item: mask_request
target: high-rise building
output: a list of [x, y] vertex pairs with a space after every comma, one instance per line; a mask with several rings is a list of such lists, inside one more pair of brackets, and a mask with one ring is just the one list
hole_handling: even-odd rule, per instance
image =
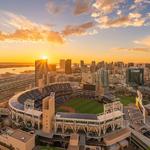
[[134, 65], [134, 63], [130, 62], [132, 63], [128, 63], [128, 67], [133, 67]]
[[92, 61], [90, 68], [91, 73], [92, 72], [95, 72], [96, 70], [96, 62], [94, 61]]
[[67, 74], [71, 74], [72, 73], [71, 60], [72, 59], [67, 59], [65, 62], [65, 73]]
[[48, 65], [49, 72], [50, 71], [56, 71], [56, 65], [55, 64], [52, 64]]
[[145, 67], [150, 69], [150, 63], [146, 63], [145, 66]]
[[60, 69], [65, 70], [65, 59], [61, 59], [59, 63], [59, 65]]
[[41, 79], [43, 79], [45, 85], [46, 84], [47, 84], [48, 69], [48, 63], [47, 59], [44, 59], [40, 60], [36, 60], [35, 63], [35, 86], [38, 86], [40, 78]]
[[101, 68], [105, 67], [105, 62], [103, 61], [100, 62], [99, 61], [96, 67], [97, 70]]
[[104, 68], [100, 69], [99, 69], [96, 74], [96, 82], [97, 92], [101, 94], [99, 95], [103, 95], [107, 92], [109, 85], [109, 74], [107, 69], [102, 69]]
[[114, 65], [120, 68], [123, 68], [124, 66], [124, 62], [119, 61], [120, 62], [116, 62]]
[[81, 60], [80, 63], [80, 67], [83, 68], [84, 66], [84, 60]]
[[144, 68], [140, 68], [130, 67], [132, 68], [128, 68], [126, 73], [126, 77], [127, 83], [128, 84], [132, 86], [135, 86], [144, 85]]

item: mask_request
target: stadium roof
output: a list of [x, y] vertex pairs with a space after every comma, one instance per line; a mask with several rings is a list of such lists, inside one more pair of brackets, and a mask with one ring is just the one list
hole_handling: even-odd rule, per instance
[[86, 114], [72, 113], [67, 113], [59, 112], [56, 114], [56, 118], [62, 118], [75, 119], [86, 119], [93, 120], [97, 120], [97, 115], [93, 114]]
[[113, 112], [101, 115], [98, 116], [98, 120], [100, 120], [102, 122], [108, 120], [110, 120], [114, 118], [119, 117], [123, 115], [122, 111], [115, 111]]

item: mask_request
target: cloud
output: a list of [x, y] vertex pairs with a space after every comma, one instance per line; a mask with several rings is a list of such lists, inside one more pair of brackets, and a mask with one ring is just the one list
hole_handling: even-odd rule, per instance
[[133, 41], [133, 43], [137, 44], [133, 47], [131, 48], [121, 48], [123, 47], [117, 48], [113, 48], [112, 50], [124, 51], [139, 52], [145, 52], [146, 54], [146, 52], [150, 53], [150, 36], [148, 36], [142, 39]]
[[15, 13], [7, 12], [3, 12], [6, 18], [5, 22], [9, 25], [15, 28], [16, 29], [22, 30], [29, 29], [34, 30], [32, 29], [43, 30], [50, 30], [51, 28], [50, 26], [46, 25], [40, 24], [33, 22], [25, 17], [26, 16], [19, 15], [13, 14]]
[[27, 30], [17, 30], [13, 33], [8, 34], [4, 37], [7, 39], [11, 40], [15, 40], [30, 41], [31, 40], [32, 41], [36, 41], [44, 39], [43, 38], [43, 37], [40, 32], [39, 32], [35, 30], [29, 30], [25, 29]]
[[47, 39], [49, 41], [62, 44], [64, 43], [64, 37], [63, 39], [59, 32], [50, 31], [48, 34]]
[[98, 31], [95, 29], [89, 32], [87, 32], [87, 35], [93, 35], [98, 34]]
[[118, 8], [118, 4], [119, 5], [125, 1], [121, 0], [96, 0], [96, 1], [93, 5], [93, 7], [97, 9], [97, 11], [98, 9], [100, 13], [103, 14], [111, 13], [113, 10]]
[[62, 32], [64, 36], [75, 35], [83, 35], [87, 34], [87, 30], [95, 26], [96, 25], [92, 22], [88, 22], [80, 25], [70, 25], [66, 26]]
[[137, 16], [133, 14], [129, 14], [129, 16], [124, 16], [114, 19], [109, 19], [109, 18], [102, 20], [103, 22], [102, 21], [102, 26], [107, 28], [108, 27], [120, 27], [135, 26], [142, 26], [144, 24], [144, 20], [142, 18], [138, 17]]
[[139, 3], [143, 1], [144, 0], [134, 0], [134, 3]]
[[140, 40], [135, 40], [134, 43], [137, 44], [149, 47], [150, 49], [150, 36], [148, 36]]
[[98, 12], [94, 12], [91, 14], [92, 15], [90, 16], [95, 18], [100, 16], [100, 13]]
[[86, 13], [90, 10], [91, 0], [76, 0], [75, 3], [74, 13], [75, 15], [79, 15], [85, 13]]
[[150, 1], [148, 0], [134, 0], [134, 3], [150, 3]]
[[[148, 0], [148, 1], [147, 0], [133, 0], [133, 4], [130, 5], [130, 7], [129, 7], [129, 11], [132, 11], [132, 12], [134, 11], [134, 12], [142, 12], [143, 11], [144, 14], [144, 10], [146, 10], [150, 3], [150, 1]], [[149, 1], [149, 2], [148, 1]]]
[[20, 15], [20, 16], [13, 14], [14, 13], [5, 12], [6, 18], [7, 18], [6, 21], [9, 26], [15, 28], [12, 30], [14, 30], [13, 32], [5, 33], [0, 32], [0, 40], [3, 41], [13, 41], [11, 40], [20, 41], [47, 41], [53, 43], [63, 44], [64, 42], [64, 38], [60, 32], [58, 32], [52, 31], [51, 27], [49, 26], [44, 25], [33, 22], [25, 17]]
[[[65, 43], [65, 38], [70, 35], [93, 35], [98, 33], [96, 29], [92, 29], [95, 25], [96, 24], [92, 22], [88, 22], [78, 25], [69, 25], [65, 27], [64, 28], [62, 31], [54, 31], [50, 25], [46, 25], [37, 23], [30, 20], [24, 16], [15, 14], [10, 12], [3, 12], [5, 19], [3, 23], [4, 24], [6, 24], [8, 28], [11, 28], [10, 32], [5, 32], [5, 33], [0, 31], [0, 41], [46, 41], [48, 42], [61, 44]], [[91, 29], [93, 30], [88, 30]]]
[[112, 50], [126, 51], [140, 52], [150, 52], [150, 48], [144, 47], [136, 47], [132, 48], [113, 48]]
[[0, 31], [0, 41], [4, 41], [5, 39], [5, 34]]
[[146, 26], [150, 25], [150, 20], [148, 14], [145, 14], [148, 12], [143, 10], [148, 7], [148, 3], [147, 0], [132, 0], [130, 6], [129, 3], [125, 0], [96, 0], [95, 4], [94, 2], [93, 5], [93, 11], [91, 15], [91, 17], [93, 17], [96, 22], [98, 22], [100, 28], [113, 28], [133, 26], [134, 27]]
[[49, 42], [62, 44], [64, 43], [64, 39], [60, 34], [59, 32], [50, 31], [40, 32], [36, 30], [29, 30], [25, 29], [27, 30], [16, 30], [15, 32], [11, 33], [4, 34], [3, 32], [3, 35], [0, 31], [0, 41], [47, 41]]
[[[54, 14], [54, 15], [62, 13], [65, 8], [65, 4], [63, 0], [61, 2], [61, 4], [57, 4], [55, 0], [48, 0], [50, 1], [46, 4], [46, 8], [47, 10], [50, 14]], [[59, 1], [59, 3], [60, 3], [60, 2]]]
[[[150, 36], [148, 36], [142, 39], [133, 41], [134, 44], [135, 42], [136, 46], [132, 48], [121, 48], [123, 47], [119, 48], [114, 48], [111, 50], [125, 51], [141, 52], [149, 52], [150, 54]], [[140, 48], [139, 46], [140, 44]]]
[[99, 23], [99, 27], [102, 28], [118, 27], [124, 27], [133, 26], [138, 27], [144, 25], [145, 20], [141, 17], [141, 14], [135, 13], [131, 13], [127, 16], [120, 16], [114, 19], [109, 18], [108, 16], [104, 16], [100, 17], [97, 19], [95, 20]]

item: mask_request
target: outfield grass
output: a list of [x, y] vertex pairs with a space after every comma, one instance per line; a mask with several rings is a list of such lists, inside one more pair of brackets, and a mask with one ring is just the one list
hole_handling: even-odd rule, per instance
[[[103, 112], [103, 104], [100, 103], [94, 100], [92, 100], [81, 98], [76, 98], [72, 99], [68, 101], [64, 104], [64, 106], [68, 106], [73, 108], [74, 109], [76, 113], [81, 113], [94, 114], [98, 114]], [[120, 97], [120, 101], [124, 106], [128, 106], [127, 105], [135, 103], [135, 97], [127, 96], [120, 96], [119, 99]], [[68, 111], [58, 107], [57, 110], [57, 112], [68, 112]]]
[[[80, 113], [95, 114], [102, 113], [103, 111], [103, 104], [100, 103], [94, 100], [92, 100], [81, 98], [76, 98], [72, 99], [68, 101], [63, 105], [71, 107], [74, 109], [75, 109], [76, 113]], [[61, 108], [59, 109], [58, 107], [57, 111], [66, 112], [66, 111]]]
[[119, 99], [120, 97], [120, 101], [124, 106], [128, 106], [127, 105], [135, 103], [135, 97], [127, 96], [120, 96]]

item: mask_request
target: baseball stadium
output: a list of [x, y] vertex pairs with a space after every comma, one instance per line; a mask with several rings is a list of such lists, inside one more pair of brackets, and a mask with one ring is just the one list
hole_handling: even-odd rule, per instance
[[85, 138], [90, 144], [90, 140], [95, 140], [91, 142], [97, 144], [103, 139], [105, 146], [109, 147], [113, 145], [117, 142], [124, 141], [130, 136], [130, 131], [124, 126], [123, 111], [123, 105], [118, 101], [110, 103], [103, 104], [98, 101], [97, 102], [98, 96], [95, 91], [88, 91], [78, 87], [74, 86], [70, 83], [53, 83], [46, 86], [32, 89], [21, 92], [12, 97], [9, 101], [9, 107], [11, 111], [11, 117], [13, 121], [16, 125], [21, 127], [24, 126], [29, 129], [36, 132], [36, 133], [40, 138], [42, 142], [49, 143], [62, 139], [66, 139], [75, 133], [80, 135], [84, 135]]

